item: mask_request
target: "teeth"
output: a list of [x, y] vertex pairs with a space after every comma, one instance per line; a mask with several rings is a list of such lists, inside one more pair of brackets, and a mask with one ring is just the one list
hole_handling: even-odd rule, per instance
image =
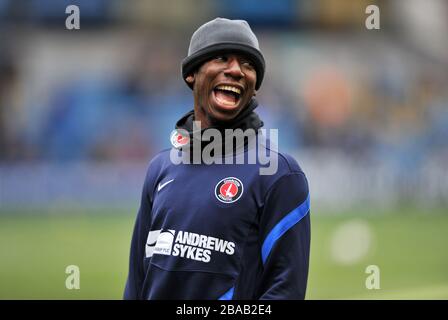
[[241, 94], [241, 90], [239, 88], [231, 86], [223, 85], [221, 85], [216, 88], [222, 90], [231, 91], [237, 93], [237, 94]]
[[235, 104], [234, 102], [230, 102], [225, 100], [222, 100], [218, 98], [216, 99], [222, 104], [229, 106], [234, 106]]

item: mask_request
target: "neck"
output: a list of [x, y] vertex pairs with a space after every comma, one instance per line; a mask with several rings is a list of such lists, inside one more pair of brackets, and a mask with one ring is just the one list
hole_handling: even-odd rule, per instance
[[204, 129], [210, 128], [212, 126], [212, 122], [211, 120], [204, 111], [203, 108], [200, 107], [196, 104], [195, 103], [194, 110], [194, 120], [196, 121], [200, 121], [201, 123], [201, 127]]

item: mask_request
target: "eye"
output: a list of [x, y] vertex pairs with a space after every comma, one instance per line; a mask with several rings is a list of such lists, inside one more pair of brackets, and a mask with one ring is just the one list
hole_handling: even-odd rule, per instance
[[228, 60], [227, 56], [223, 55], [219, 56], [216, 56], [214, 59], [214, 60], [222, 62], [226, 62]]
[[245, 60], [241, 62], [242, 65], [248, 67], [252, 69], [254, 69], [254, 64], [251, 62], [247, 60]]

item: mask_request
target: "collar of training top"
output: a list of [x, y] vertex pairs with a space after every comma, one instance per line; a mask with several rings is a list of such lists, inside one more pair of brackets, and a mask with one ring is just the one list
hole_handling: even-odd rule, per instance
[[[223, 146], [225, 141], [224, 137], [226, 129], [240, 129], [244, 131], [248, 129], [253, 129], [257, 134], [259, 129], [265, 124], [253, 110], [259, 105], [255, 98], [252, 98], [247, 107], [234, 119], [230, 122], [219, 124], [205, 129], [201, 129], [200, 133], [194, 130], [193, 126], [194, 118], [194, 110], [191, 110], [179, 119], [176, 124], [176, 128], [171, 135], [171, 142], [174, 147], [178, 149], [182, 149], [188, 151], [183, 148], [188, 145], [191, 147], [193, 146], [192, 139], [197, 139], [198, 136], [202, 138], [205, 131], [212, 128], [218, 130], [221, 132], [223, 139]], [[204, 140], [200, 140], [201, 150], [212, 141]], [[179, 133], [179, 129], [182, 129], [188, 132], [188, 136], [183, 136]], [[230, 151], [235, 151], [235, 148], [242, 147], [235, 144], [233, 150], [227, 150], [224, 147], [224, 154], [226, 154]], [[247, 139], [244, 139], [244, 145], [247, 145]]]

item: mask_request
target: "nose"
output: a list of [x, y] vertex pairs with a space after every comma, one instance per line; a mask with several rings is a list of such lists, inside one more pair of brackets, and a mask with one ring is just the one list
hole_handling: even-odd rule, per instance
[[234, 57], [230, 57], [228, 61], [227, 67], [224, 73], [227, 76], [229, 76], [236, 79], [240, 79], [244, 77], [245, 76], [243, 72], [242, 71], [240, 63], [238, 59]]

